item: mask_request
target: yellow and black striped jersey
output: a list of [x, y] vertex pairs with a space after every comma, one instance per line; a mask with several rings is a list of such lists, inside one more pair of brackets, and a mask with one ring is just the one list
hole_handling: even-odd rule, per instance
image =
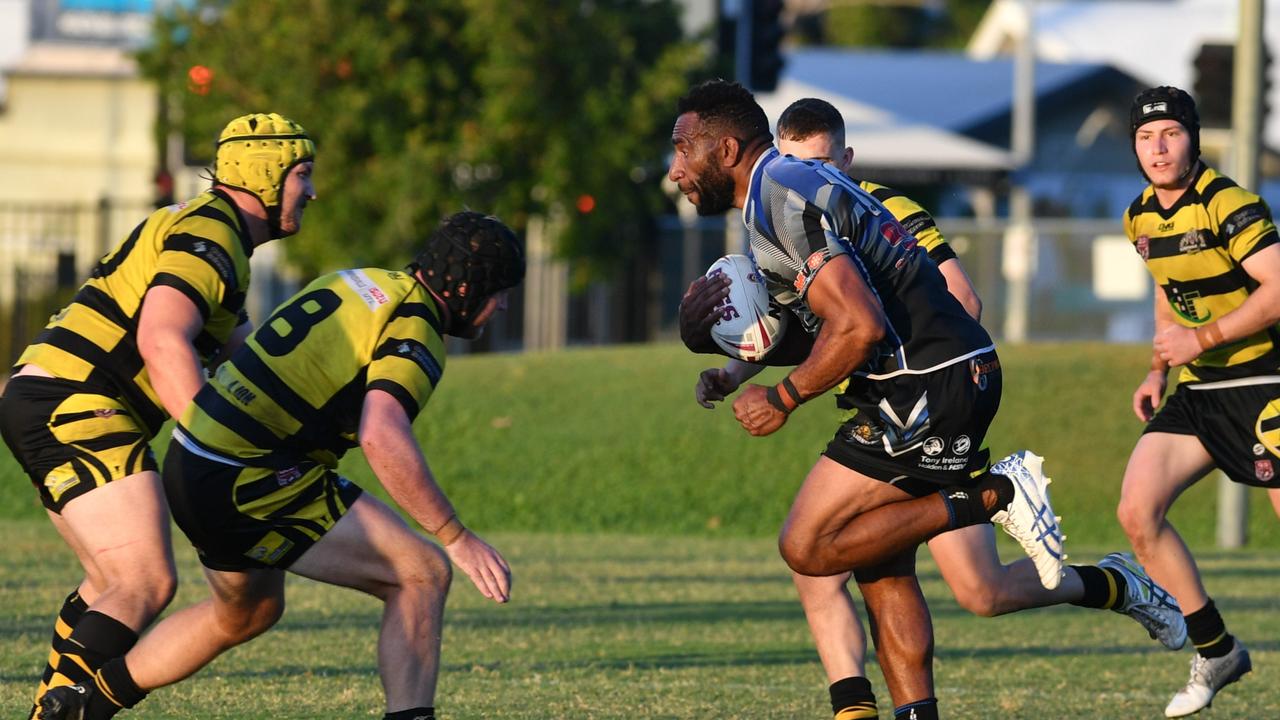
[[169, 286], [182, 292], [199, 310], [205, 322], [193, 345], [205, 364], [214, 359], [237, 326], [248, 321], [243, 307], [250, 275], [249, 260], [253, 246], [246, 227], [232, 199], [217, 190], [210, 190], [193, 200], [158, 209], [134, 229], [127, 239], [100, 260], [68, 306], [59, 311], [14, 365], [35, 364], [57, 377], [80, 382], [104, 394], [119, 397], [136, 412], [149, 434], [154, 435], [168, 416], [153, 388], [137, 346], [138, 321], [144, 295], [153, 286]]
[[881, 202], [908, 232], [916, 238], [918, 245], [924, 248], [936, 265], [957, 257], [953, 249], [946, 241], [931, 215], [920, 205], [896, 190], [868, 181], [856, 181], [861, 188]]
[[[1151, 185], [1127, 208], [1124, 218], [1126, 232], [1157, 283], [1163, 289], [1179, 325], [1196, 327], [1210, 322], [1238, 308], [1258, 285], [1241, 266], [1254, 253], [1277, 242], [1277, 232], [1267, 203], [1202, 163], [1190, 186], [1169, 209], [1162, 208]], [[1207, 382], [1274, 373], [1280, 368], [1280, 326], [1272, 326], [1242, 339], [1205, 352], [1181, 372], [1181, 382]]]
[[369, 268], [340, 271], [317, 279], [277, 309], [217, 371], [179, 420], [183, 434], [201, 449], [244, 464], [262, 466], [291, 465], [304, 456], [334, 467], [343, 453], [355, 445], [365, 392], [374, 389], [386, 391], [396, 398], [412, 421], [440, 381], [445, 366], [445, 346], [437, 306], [423, 285], [406, 272]]

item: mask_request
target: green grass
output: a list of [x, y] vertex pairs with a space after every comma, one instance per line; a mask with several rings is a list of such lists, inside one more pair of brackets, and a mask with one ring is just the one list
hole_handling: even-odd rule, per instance
[[[466, 523], [481, 530], [575, 532], [761, 537], [774, 534], [800, 482], [834, 431], [836, 412], [830, 397], [810, 401], [773, 437], [752, 439], [738, 426], [727, 406], [709, 412], [692, 402], [692, 388], [698, 371], [710, 361], [668, 344], [525, 354], [460, 357], [451, 361], [442, 386], [416, 422], [432, 466]], [[1131, 393], [1147, 367], [1148, 348], [1094, 344], [1035, 344], [1002, 349], [1005, 383], [1003, 406], [987, 439], [996, 456], [1025, 447], [1046, 456], [1046, 471], [1055, 479], [1054, 500], [1073, 542], [1105, 546], [1125, 543], [1113, 515], [1125, 462], [1142, 427], [1129, 409]], [[1202, 482], [1175, 505], [1173, 518], [1195, 548], [1213, 543], [1215, 482]], [[41, 517], [35, 495], [6, 451], [0, 449], [0, 518]], [[1280, 547], [1280, 529], [1263, 494], [1254, 490], [1250, 534], [1255, 547]], [[369, 490], [382, 491], [358, 453], [350, 453], [342, 470]]]
[[[445, 718], [829, 718], [824, 678], [787, 575], [769, 539], [495, 533], [489, 538], [509, 555], [516, 577], [514, 600], [506, 607], [488, 603], [460, 577], [449, 602], [438, 704]], [[1134, 622], [1109, 612], [1066, 607], [1030, 611], [993, 619], [974, 618], [958, 608], [924, 552], [920, 570], [935, 620], [937, 689], [947, 718], [1158, 717], [1169, 695], [1184, 682], [1189, 654], [1163, 652]], [[220, 658], [191, 680], [157, 692], [128, 717], [226, 719], [345, 717], [379, 717], [382, 699], [373, 659], [379, 604], [357, 593], [291, 579], [288, 611], [276, 630]], [[0, 702], [12, 717], [19, 713], [43, 657], [50, 616], [74, 576], [74, 562], [44, 522], [5, 521], [0, 569]], [[1234, 632], [1250, 643], [1256, 671], [1220, 697], [1210, 718], [1280, 717], [1280, 686], [1268, 681], [1280, 660], [1280, 615], [1274, 580], [1280, 564], [1272, 552], [1202, 553], [1205, 576]], [[183, 581], [175, 608], [200, 599], [204, 590], [189, 549], [179, 553]], [[890, 705], [877, 666], [867, 669], [881, 700], [882, 718]], [[1076, 547], [1079, 556], [1096, 557], [1096, 551]]]
[[[417, 426], [433, 467], [466, 522], [508, 554], [518, 581], [510, 606], [489, 605], [460, 577], [449, 604], [439, 704], [447, 718], [826, 718], [825, 680], [773, 537], [804, 474], [835, 428], [830, 399], [807, 404], [776, 437], [752, 439], [740, 430], [726, 407], [707, 412], [692, 402], [692, 382], [706, 361], [671, 345], [457, 358]], [[1057, 607], [993, 619], [976, 619], [957, 608], [924, 553], [920, 567], [936, 622], [938, 690], [949, 718], [1155, 717], [1185, 677], [1188, 655], [1159, 652], [1134, 623], [1112, 614]], [[1126, 544], [1113, 516], [1125, 460], [1142, 427], [1129, 410], [1129, 398], [1146, 365], [1146, 348], [1086, 344], [1014, 346], [1001, 351], [1006, 373], [1003, 408], [988, 438], [996, 455], [1027, 446], [1045, 455], [1073, 559], [1087, 560]], [[373, 659], [379, 605], [348, 591], [295, 580], [286, 617], [274, 632], [226, 656], [191, 681], [159, 692], [134, 716], [142, 718], [259, 718], [380, 717], [381, 695]], [[1280, 601], [1275, 592], [1280, 528], [1263, 494], [1252, 495], [1249, 551], [1213, 552], [1214, 483], [1201, 483], [1178, 502], [1172, 517], [1201, 560], [1207, 583], [1233, 630], [1251, 644], [1256, 672], [1216, 702], [1213, 717], [1279, 717], [1280, 687], [1266, 680], [1280, 650]], [[30, 487], [5, 452], [0, 467], [0, 705], [17, 716], [43, 658], [53, 613], [79, 575], [74, 560], [43, 518]], [[182, 586], [174, 608], [197, 601], [205, 591], [191, 552], [178, 534]], [[381, 495], [356, 453], [343, 472]], [[889, 707], [877, 667], [869, 676]], [[1020, 557], [1006, 542], [1005, 558]]]

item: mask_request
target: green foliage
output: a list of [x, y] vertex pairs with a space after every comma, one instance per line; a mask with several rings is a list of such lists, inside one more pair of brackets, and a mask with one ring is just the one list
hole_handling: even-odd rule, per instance
[[831, 4], [826, 13], [821, 34], [827, 43], [839, 46], [905, 48], [938, 47], [964, 48], [990, 4], [989, 0], [951, 0], [939, 7], [922, 3], [875, 3]]
[[[179, 2], [157, 25], [155, 44], [142, 56], [144, 67], [174, 102], [171, 118], [193, 148], [212, 153], [212, 140], [227, 119], [249, 111], [275, 110], [302, 123], [318, 142], [316, 181], [320, 201], [309, 208], [304, 236], [289, 245], [290, 256], [307, 270], [366, 264], [401, 265], [422, 236], [444, 215], [467, 206], [498, 214], [521, 228], [532, 214], [566, 218], [552, 225], [562, 252], [585, 260], [587, 267], [606, 266], [624, 259], [646, 238], [642, 223], [662, 201], [658, 185], [675, 100], [702, 58], [678, 36], [678, 8], [672, 0], [608, 0], [591, 3], [379, 0], [203, 0], [191, 5]], [[583, 218], [569, 210], [583, 193], [596, 198], [598, 211]], [[204, 92], [186, 74], [196, 64], [210, 68], [214, 76]]]

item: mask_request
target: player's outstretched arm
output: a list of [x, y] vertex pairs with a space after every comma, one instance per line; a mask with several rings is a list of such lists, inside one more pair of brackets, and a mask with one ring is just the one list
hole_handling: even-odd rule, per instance
[[485, 597], [501, 603], [509, 600], [511, 584], [510, 567], [500, 553], [462, 525], [450, 501], [436, 482], [413, 434], [410, 420], [400, 403], [389, 393], [379, 390], [371, 390], [366, 393], [359, 429], [360, 444], [372, 469], [393, 500], [421, 526], [439, 539], [453, 562], [462, 570]]
[[736, 391], [742, 384], [762, 371], [765, 366], [754, 364], [731, 358], [724, 368], [710, 368], [700, 373], [698, 382], [695, 388], [695, 398], [700, 405], [708, 409], [714, 409], [714, 402], [722, 401], [729, 395]]
[[982, 303], [975, 288], [960, 262], [957, 258], [950, 258], [938, 265], [938, 269], [944, 277], [948, 290], [961, 304], [967, 313], [976, 321], [981, 321]]

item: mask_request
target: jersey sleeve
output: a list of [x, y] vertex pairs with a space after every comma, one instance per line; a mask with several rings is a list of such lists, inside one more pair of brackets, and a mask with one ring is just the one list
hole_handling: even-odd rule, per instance
[[[851, 204], [848, 194], [837, 185], [829, 185], [830, 193], [825, 193], [826, 207], [808, 201], [800, 193], [788, 192], [785, 202], [775, 204], [770, 217], [775, 232], [770, 244], [768, 267], [791, 281], [799, 298], [803, 301], [816, 274], [833, 258], [849, 252], [849, 246], [841, 240], [842, 234], [850, 233], [851, 229], [837, 227], [836, 218], [852, 216], [856, 224], [861, 214], [841, 214], [841, 207]], [[758, 263], [761, 254], [757, 253]]]
[[1232, 187], [1215, 195], [1210, 209], [1217, 224], [1217, 231], [1232, 258], [1238, 262], [1242, 262], [1255, 253], [1278, 242], [1277, 231], [1268, 206], [1261, 198], [1239, 187]]
[[412, 422], [433, 393], [443, 374], [445, 362], [445, 349], [438, 318], [426, 304], [418, 302], [405, 302], [398, 307], [378, 339], [367, 371], [366, 390], [383, 390], [396, 398]]
[[955, 251], [947, 242], [932, 216], [919, 204], [905, 195], [891, 188], [864, 181], [859, 185], [884, 205], [903, 227], [910, 234], [917, 240], [918, 245], [924, 248], [933, 262], [938, 265], [948, 260], [957, 258]]
[[204, 222], [183, 221], [174, 226], [164, 240], [149, 287], [162, 286], [173, 287], [190, 299], [200, 312], [203, 319], [208, 321], [214, 307], [223, 303], [229, 296], [238, 292], [236, 263], [229, 249], [237, 239], [231, 229], [221, 224], [202, 219], [192, 219]]

